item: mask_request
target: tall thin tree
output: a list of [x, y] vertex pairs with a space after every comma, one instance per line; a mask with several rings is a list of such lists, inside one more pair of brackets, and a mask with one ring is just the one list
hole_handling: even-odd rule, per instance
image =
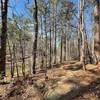
[[95, 29], [94, 36], [94, 50], [97, 60], [97, 64], [99, 60], [100, 62], [100, 0], [93, 0], [94, 8], [94, 25]]
[[36, 56], [37, 46], [38, 32], [38, 9], [37, 0], [34, 0], [35, 6], [34, 17], [35, 25], [34, 23], [35, 34], [35, 38], [34, 36], [35, 40], [34, 38], [33, 49], [33, 74], [37, 73], [36, 72], [35, 68], [36, 70], [35, 65], [36, 67]]
[[86, 70], [85, 63], [85, 57], [86, 59], [85, 52], [85, 37], [84, 24], [84, 0], [79, 0], [79, 31], [80, 29], [79, 33], [80, 31], [82, 38], [82, 42], [81, 46], [80, 50], [81, 48], [80, 61], [81, 61], [83, 66], [83, 70]]
[[7, 7], [8, 1], [9, 0], [1, 0], [1, 15], [2, 23], [1, 36], [1, 44], [0, 57], [0, 73], [2, 78], [4, 78], [4, 77], [6, 74], [6, 44], [7, 40], [6, 42], [7, 38], [7, 13], [8, 5]]

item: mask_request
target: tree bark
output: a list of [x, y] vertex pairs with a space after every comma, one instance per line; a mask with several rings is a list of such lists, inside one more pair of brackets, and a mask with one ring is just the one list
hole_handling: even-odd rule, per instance
[[54, 7], [54, 12], [55, 10], [54, 17], [54, 26], [55, 38], [54, 51], [55, 58], [54, 59], [54, 64], [56, 64], [57, 56], [57, 49], [56, 44], [56, 40], [57, 36], [56, 38], [57, 35], [56, 30], [57, 32], [56, 25], [56, 20], [57, 8], [57, 3]]
[[84, 0], [79, 0], [79, 16], [80, 14], [79, 19], [79, 29], [80, 31], [79, 32], [81, 33], [82, 39], [81, 51], [80, 58], [81, 63], [82, 61], [83, 66], [83, 70], [86, 70], [85, 63], [85, 57], [86, 59], [85, 50], [85, 37], [84, 24]]
[[63, 40], [64, 44], [64, 61], [66, 61], [66, 32], [64, 32], [64, 42]]
[[63, 55], [63, 49], [62, 51], [63, 45], [63, 41], [62, 43], [63, 38], [62, 33], [63, 35], [63, 31], [62, 30], [61, 39], [61, 45], [60, 56], [60, 63], [62, 63], [62, 55], [63, 57], [62, 53]]
[[7, 33], [7, 10], [8, 6], [7, 8], [8, 0], [1, 0], [1, 13], [2, 23], [1, 36], [1, 44], [0, 57], [0, 72], [2, 79], [6, 74], [6, 47]]
[[100, 0], [93, 0], [94, 8], [94, 26], [96, 30], [95, 29], [94, 38], [94, 52], [96, 56], [97, 60], [97, 64], [99, 60], [100, 62]]
[[[50, 23], [50, 59], [49, 66], [51, 69], [52, 57], [52, 41], [51, 43], [52, 39], [51, 28], [51, 21]], [[50, 21], [51, 19], [51, 14], [49, 14], [50, 16]], [[50, 5], [49, 9], [51, 9], [51, 5], [49, 4]]]
[[41, 37], [42, 41], [41, 48], [41, 66], [40, 64], [41, 68], [42, 69], [43, 69], [44, 63], [44, 55], [43, 51], [44, 53], [43, 46], [43, 18], [42, 17], [44, 16], [41, 16]]
[[36, 72], [36, 67], [35, 69], [36, 63], [36, 58], [37, 46], [38, 32], [38, 11], [37, 0], [34, 0], [35, 4], [35, 8], [34, 17], [35, 22], [34, 26], [35, 32], [35, 39], [33, 45], [33, 74], [37, 73]]

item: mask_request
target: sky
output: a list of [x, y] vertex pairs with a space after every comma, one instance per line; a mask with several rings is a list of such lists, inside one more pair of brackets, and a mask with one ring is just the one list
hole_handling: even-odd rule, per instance
[[[9, 7], [8, 12], [8, 16], [11, 16], [12, 14], [13, 7], [16, 6], [16, 9], [17, 13], [20, 13], [18, 14], [22, 13], [26, 15], [25, 8], [25, 4], [24, 6], [25, 2], [26, 1], [28, 1], [28, 0], [13, 0], [9, 0], [9, 5], [12, 7]], [[74, 1], [74, 2], [76, 5], [77, 7], [77, 4], [78, 0], [71, 0], [69, 1]], [[29, 0], [30, 1], [28, 2], [32, 3], [32, 0]]]
[[[25, 9], [25, 1], [29, 1], [27, 0], [9, 0], [9, 4], [8, 13], [8, 17], [12, 17], [12, 13], [15, 9], [17, 11], [15, 12], [19, 15], [23, 14], [24, 16], [28, 16], [28, 14], [26, 10]], [[86, 9], [85, 14], [85, 22], [87, 30], [88, 36], [91, 37], [92, 35], [92, 26], [91, 15], [92, 11], [91, 8], [87, 8], [89, 9]], [[69, 0], [72, 1], [75, 3], [75, 7], [78, 8], [78, 0]], [[29, 0], [30, 3], [32, 3], [32, 0]], [[14, 8], [15, 7], [17, 8]]]
[[[22, 15], [27, 16], [26, 10], [24, 9], [26, 9], [25, 6], [25, 1], [29, 1], [27, 0], [9, 0], [9, 5], [10, 7], [8, 9], [8, 16], [11, 17], [12, 15], [12, 11], [15, 10], [16, 10], [16, 13], [20, 15], [20, 14], [24, 14]], [[32, 0], [29, 0], [30, 3], [32, 3]]]
[[[23, 10], [24, 12], [24, 6], [25, 8], [24, 4], [24, 0], [9, 0], [9, 5], [10, 7], [8, 9], [8, 16], [11, 17], [12, 15], [13, 10], [17, 9], [16, 10], [19, 15]], [[13, 7], [16, 6], [16, 8]]]

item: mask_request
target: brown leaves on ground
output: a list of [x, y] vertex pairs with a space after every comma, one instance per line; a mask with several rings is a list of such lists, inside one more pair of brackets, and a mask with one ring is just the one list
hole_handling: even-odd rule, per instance
[[40, 97], [41, 99], [40, 95], [37, 95], [40, 93], [38, 93], [36, 88], [34, 86], [33, 88], [32, 78], [32, 76], [30, 80], [30, 77], [24, 77], [26, 78], [20, 77], [16, 79], [11, 82], [6, 88], [7, 89], [2, 88], [6, 91], [2, 94], [1, 99], [2, 100], [34, 100], [32, 99], [37, 100], [41, 100]]
[[[41, 99], [50, 100], [100, 100], [100, 69], [97, 65], [93, 65], [89, 64], [85, 67], [87, 67], [87, 71], [83, 71], [82, 69], [78, 69], [79, 66], [71, 66], [71, 69], [70, 66], [71, 64], [68, 65], [64, 64], [65, 65], [61, 65], [61, 67], [57, 68], [59, 67], [53, 68], [48, 70], [47, 74], [48, 78], [49, 79], [45, 80], [45, 74], [43, 73], [39, 73], [33, 76], [27, 76], [23, 78], [24, 77], [20, 77], [17, 79], [13, 80], [10, 84], [4, 85], [0, 85], [0, 94], [1, 100], [38, 100], [43, 100]], [[76, 63], [72, 63], [72, 65], [80, 65], [79, 63], [75, 64]]]

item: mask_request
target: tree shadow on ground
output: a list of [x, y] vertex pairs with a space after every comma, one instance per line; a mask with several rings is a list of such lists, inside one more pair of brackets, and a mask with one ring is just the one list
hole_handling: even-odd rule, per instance
[[76, 66], [74, 63], [73, 65], [65, 66], [64, 67], [65, 71], [66, 70], [76, 71], [82, 69], [82, 65], [80, 65], [76, 64]]
[[67, 68], [67, 70], [76, 71], [82, 69], [82, 67], [80, 66], [78, 67], [71, 67]]
[[0, 85], [5, 85], [11, 83], [9, 82], [0, 82]]
[[98, 68], [96, 68], [92, 69], [86, 70], [95, 75], [99, 75], [100, 73]]
[[92, 70], [87, 70], [93, 74], [97, 75], [97, 71], [90, 69]]
[[79, 97], [84, 95], [85, 94], [91, 92], [89, 93], [94, 92], [95, 96], [96, 94], [98, 98], [98, 100], [100, 100], [100, 78], [97, 78], [96, 80], [92, 82], [88, 85], [87, 86], [83, 86], [79, 84], [76, 83], [78, 82], [71, 81], [69, 82], [77, 84], [78, 88], [75, 88], [71, 89], [71, 91], [66, 94], [60, 96], [57, 100], [73, 100], [78, 98]]

